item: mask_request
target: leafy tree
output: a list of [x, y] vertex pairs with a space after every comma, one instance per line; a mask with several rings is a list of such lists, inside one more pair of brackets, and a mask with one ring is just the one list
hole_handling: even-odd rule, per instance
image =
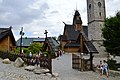
[[59, 41], [60, 41], [61, 35], [60, 33], [57, 39]]
[[57, 37], [55, 36], [51, 38], [55, 39], [53, 40], [57, 40]]
[[19, 54], [20, 52], [20, 48], [16, 48], [15, 51], [15, 53]]
[[102, 32], [102, 33], [105, 40], [104, 39], [103, 44], [106, 48], [107, 52], [111, 54], [112, 55], [120, 55], [120, 12], [118, 12], [115, 16], [108, 18], [105, 19], [104, 29], [103, 27]]
[[43, 44], [39, 43], [32, 43], [28, 48], [30, 52], [34, 53], [32, 54], [39, 53], [40, 50], [41, 52]]
[[23, 48], [24, 54], [29, 54], [30, 50], [27, 48]]

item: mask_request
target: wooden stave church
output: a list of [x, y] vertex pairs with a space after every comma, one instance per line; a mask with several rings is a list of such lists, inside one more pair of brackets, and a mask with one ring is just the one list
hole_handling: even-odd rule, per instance
[[73, 18], [73, 23], [72, 25], [70, 24], [63, 23], [65, 24], [64, 28], [63, 35], [61, 35], [60, 40], [60, 46], [62, 51], [72, 53], [79, 53], [77, 52], [86, 53], [98, 53], [97, 49], [95, 47], [92, 42], [92, 40], [91, 42], [88, 38], [88, 26], [83, 26], [82, 23], [81, 17], [79, 12], [77, 11], [79, 10], [76, 10]]

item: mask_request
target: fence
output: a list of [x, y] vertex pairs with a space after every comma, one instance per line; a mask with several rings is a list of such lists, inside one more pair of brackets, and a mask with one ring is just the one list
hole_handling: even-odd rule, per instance
[[[31, 58], [26, 55], [14, 54], [8, 53], [0, 52], [0, 58], [5, 59], [5, 58], [9, 58], [11, 60], [9, 61], [14, 61], [19, 57], [23, 58], [21, 59], [26, 63], [24, 64], [31, 65], [35, 65], [36, 64], [34, 60], [35, 60], [35, 56], [34, 56]], [[47, 58], [42, 56], [39, 58], [40, 64], [39, 62], [40, 67], [46, 68], [50, 70], [50, 73], [52, 72], [51, 69], [52, 70], [50, 66], [52, 65], [50, 62], [50, 58]]]

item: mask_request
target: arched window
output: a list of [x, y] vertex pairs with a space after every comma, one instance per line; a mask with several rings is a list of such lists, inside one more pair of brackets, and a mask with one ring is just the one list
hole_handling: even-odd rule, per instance
[[101, 2], [98, 2], [98, 6], [101, 7], [102, 6]]
[[99, 12], [99, 16], [101, 17], [101, 12]]
[[89, 9], [91, 9], [91, 4], [89, 4]]

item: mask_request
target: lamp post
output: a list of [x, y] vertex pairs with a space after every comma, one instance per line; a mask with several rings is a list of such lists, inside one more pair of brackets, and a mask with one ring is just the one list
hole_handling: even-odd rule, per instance
[[83, 66], [84, 68], [83, 63], [84, 65], [83, 60], [83, 53], [81, 53], [81, 71], [83, 71]]
[[22, 26], [20, 33], [21, 36], [20, 41], [20, 54], [22, 54], [22, 36], [24, 35], [23, 28]]

